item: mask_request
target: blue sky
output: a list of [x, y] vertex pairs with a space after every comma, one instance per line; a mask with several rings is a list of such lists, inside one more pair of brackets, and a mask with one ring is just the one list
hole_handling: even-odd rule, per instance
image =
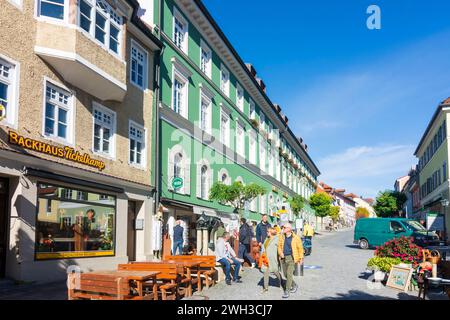
[[[244, 61], [252, 63], [267, 86], [267, 92], [272, 101], [281, 105], [294, 132], [303, 137], [308, 145], [310, 154], [322, 172], [320, 180], [332, 185], [368, 197], [375, 197], [379, 190], [392, 189], [395, 178], [406, 174], [411, 166], [416, 163], [413, 153], [419, 140], [439, 102], [450, 96], [450, 1], [438, 0], [349, 0], [279, 1], [276, 7], [272, 1], [203, 0], [206, 5]], [[381, 8], [381, 30], [370, 30], [366, 28], [367, 6], [375, 4]]]

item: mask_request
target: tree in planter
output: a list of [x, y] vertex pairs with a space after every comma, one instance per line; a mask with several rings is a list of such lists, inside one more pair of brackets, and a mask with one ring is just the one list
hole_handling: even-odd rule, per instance
[[209, 199], [217, 201], [223, 205], [228, 205], [234, 207], [236, 212], [242, 217], [244, 207], [246, 202], [250, 202], [257, 197], [264, 194], [268, 191], [266, 189], [254, 183], [243, 185], [240, 181], [236, 181], [230, 185], [225, 184], [221, 182], [217, 182], [212, 186], [210, 190]]
[[314, 209], [316, 217], [320, 217], [321, 219], [321, 227], [323, 227], [323, 217], [325, 217], [329, 215], [331, 210], [332, 205], [332, 199], [328, 194], [324, 193], [315, 193], [310, 197], [310, 201], [309, 201], [312, 208]]
[[296, 195], [290, 199], [289, 202], [292, 211], [298, 218], [299, 213], [300, 213], [304, 206], [305, 199], [301, 196], [300, 195]]
[[389, 190], [385, 190], [387, 191], [380, 192], [376, 199], [376, 203], [374, 208], [378, 217], [391, 217], [395, 216], [399, 214], [406, 200], [406, 196], [402, 193], [395, 191]]
[[370, 215], [369, 211], [365, 208], [361, 207], [357, 207], [355, 215], [355, 219], [357, 220], [361, 218], [368, 218]]

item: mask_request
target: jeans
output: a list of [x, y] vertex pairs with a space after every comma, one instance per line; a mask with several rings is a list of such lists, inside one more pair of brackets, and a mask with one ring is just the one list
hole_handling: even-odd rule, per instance
[[[223, 258], [217, 261], [222, 264], [225, 268], [226, 281], [231, 281], [231, 277], [230, 273], [231, 269], [231, 263], [225, 258]], [[237, 280], [239, 276], [240, 264], [241, 263], [234, 258], [231, 258], [235, 266], [234, 273], [234, 280]]]
[[290, 256], [285, 256], [285, 258], [281, 259], [281, 265], [283, 269], [283, 272], [286, 278], [286, 284], [284, 289], [286, 290], [290, 290], [293, 288], [297, 286], [293, 279], [295, 268], [295, 263], [292, 255], [288, 255]]
[[238, 257], [242, 259], [246, 258], [251, 264], [255, 262], [249, 252], [249, 246], [251, 245], [247, 244], [239, 243]]
[[172, 254], [172, 255], [176, 255], [177, 251], [178, 248], [179, 251], [179, 255], [183, 254], [182, 253], [183, 245], [183, 241], [174, 241], [173, 245]]

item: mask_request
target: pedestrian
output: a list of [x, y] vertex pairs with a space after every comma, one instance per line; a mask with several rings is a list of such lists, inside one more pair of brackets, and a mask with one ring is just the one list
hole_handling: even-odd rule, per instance
[[284, 293], [281, 298], [288, 298], [290, 293], [295, 293], [298, 288], [297, 284], [294, 282], [293, 277], [295, 269], [295, 264], [300, 263], [301, 265], [304, 255], [304, 251], [303, 247], [302, 242], [299, 236], [292, 232], [292, 227], [290, 223], [287, 223], [283, 225], [282, 233], [279, 237], [278, 246], [278, 253], [280, 257], [281, 261], [281, 265], [284, 274], [286, 278], [286, 282], [284, 288]]
[[177, 255], [177, 248], [180, 256], [181, 255], [183, 251], [183, 237], [184, 229], [181, 225], [181, 220], [177, 220], [176, 223], [175, 227], [173, 229], [173, 244], [172, 255]]
[[256, 239], [261, 249], [262, 247], [268, 234], [268, 230], [271, 226], [269, 222], [268, 224], [268, 219], [267, 214], [264, 214], [263, 213], [261, 222], [257, 225], [256, 230]]
[[264, 272], [263, 293], [268, 292], [269, 278], [270, 274], [273, 273], [278, 278], [280, 288], [283, 289], [281, 277], [280, 270], [278, 255], [278, 246], [279, 236], [274, 228], [269, 227], [267, 231], [267, 236], [263, 244], [264, 248], [264, 252], [267, 258], [268, 264]]
[[303, 228], [303, 234], [304, 238], [309, 240], [311, 241], [314, 234], [314, 230], [312, 226], [306, 221], [305, 222]]
[[229, 232], [225, 232], [222, 237], [220, 237], [217, 241], [215, 250], [216, 260], [218, 262], [225, 267], [225, 271], [226, 283], [227, 285], [231, 285], [231, 266], [234, 265], [234, 273], [233, 280], [235, 283], [239, 283], [243, 282], [239, 278], [239, 272], [241, 265], [241, 261], [236, 258], [234, 252], [229, 244], [230, 234]]
[[273, 228], [275, 229], [278, 235], [281, 233], [281, 229], [278, 224], [275, 224]]
[[252, 268], [256, 267], [255, 266], [255, 262], [250, 253], [251, 253], [251, 242], [253, 238], [253, 230], [248, 224], [245, 218], [241, 218], [240, 222], [241, 224], [239, 231], [239, 246], [238, 255], [240, 259], [246, 259], [250, 263]]

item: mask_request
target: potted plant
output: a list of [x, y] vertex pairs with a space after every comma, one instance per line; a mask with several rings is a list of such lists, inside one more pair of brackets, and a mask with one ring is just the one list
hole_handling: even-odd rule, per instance
[[384, 280], [390, 271], [392, 267], [401, 263], [401, 260], [398, 258], [384, 257], [380, 257], [376, 256], [369, 259], [369, 260], [367, 264], [367, 269], [373, 271], [375, 281], [380, 282]]
[[414, 265], [422, 261], [422, 248], [413, 243], [413, 239], [409, 237], [401, 236], [403, 237], [393, 239], [387, 242], [381, 246], [377, 247], [374, 254], [378, 257], [386, 257], [397, 258], [401, 260], [401, 262]]
[[250, 121], [253, 127], [257, 128], [255, 129], [259, 128], [259, 124], [258, 120], [254, 119], [251, 119]]

